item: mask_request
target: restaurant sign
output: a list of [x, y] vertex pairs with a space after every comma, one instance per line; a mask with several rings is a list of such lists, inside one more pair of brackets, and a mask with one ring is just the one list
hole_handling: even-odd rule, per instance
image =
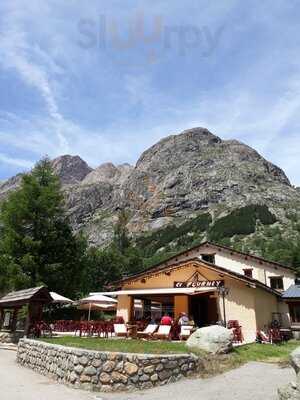
[[175, 281], [174, 284], [174, 288], [191, 288], [212, 287], [219, 287], [224, 285], [224, 281], [222, 280], [208, 280], [201, 275], [199, 274], [201, 273], [196, 272], [193, 276], [186, 281]]

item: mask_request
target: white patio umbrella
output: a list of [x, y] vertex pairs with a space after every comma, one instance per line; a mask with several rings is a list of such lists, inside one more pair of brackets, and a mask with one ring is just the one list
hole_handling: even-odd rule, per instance
[[50, 295], [53, 300], [52, 303], [57, 304], [72, 304], [73, 302], [74, 301], [61, 295], [55, 292], [50, 292]]
[[89, 296], [78, 301], [81, 303], [117, 303], [117, 300], [108, 296], [107, 296], [100, 294], [96, 294]]
[[77, 308], [81, 310], [93, 310], [98, 311], [96, 310], [107, 311], [111, 311], [116, 310], [117, 306], [115, 303], [110, 304], [108, 303], [99, 304], [95, 303], [91, 303], [87, 304], [79, 304]]
[[106, 310], [110, 309], [114, 309], [116, 308], [117, 300], [110, 297], [99, 294], [95, 294], [97, 295], [92, 295], [88, 297], [82, 299], [77, 302], [78, 303], [80, 309], [83, 305], [88, 305], [88, 312], [89, 310], [88, 317], [88, 321], [90, 321], [91, 309], [92, 311], [93, 306], [98, 306], [99, 309], [106, 309]]

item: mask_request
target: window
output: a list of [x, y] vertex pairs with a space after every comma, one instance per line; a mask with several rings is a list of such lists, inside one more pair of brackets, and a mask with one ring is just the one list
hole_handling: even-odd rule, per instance
[[202, 254], [201, 256], [202, 260], [208, 262], [212, 264], [215, 264], [215, 254]]
[[291, 320], [294, 323], [300, 323], [300, 303], [290, 303], [289, 306], [289, 308]]
[[4, 317], [3, 328], [9, 328], [11, 324], [12, 313], [9, 311], [5, 311]]
[[249, 269], [251, 268], [247, 269], [242, 270], [244, 271], [244, 275], [248, 277], [253, 278], [253, 269]]
[[270, 285], [272, 289], [281, 290], [283, 290], [284, 289], [283, 284], [283, 278], [281, 277], [270, 277]]

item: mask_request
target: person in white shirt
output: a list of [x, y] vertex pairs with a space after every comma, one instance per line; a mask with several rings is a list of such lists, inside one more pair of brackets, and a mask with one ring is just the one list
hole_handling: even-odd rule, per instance
[[189, 319], [186, 313], [182, 312], [180, 315], [180, 317], [178, 321], [178, 323], [180, 326], [189, 325]]

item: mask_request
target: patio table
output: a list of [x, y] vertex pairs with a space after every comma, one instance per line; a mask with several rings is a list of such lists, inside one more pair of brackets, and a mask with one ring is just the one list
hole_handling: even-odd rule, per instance
[[129, 337], [133, 338], [137, 338], [137, 334], [138, 326], [137, 324], [127, 324], [128, 333]]

